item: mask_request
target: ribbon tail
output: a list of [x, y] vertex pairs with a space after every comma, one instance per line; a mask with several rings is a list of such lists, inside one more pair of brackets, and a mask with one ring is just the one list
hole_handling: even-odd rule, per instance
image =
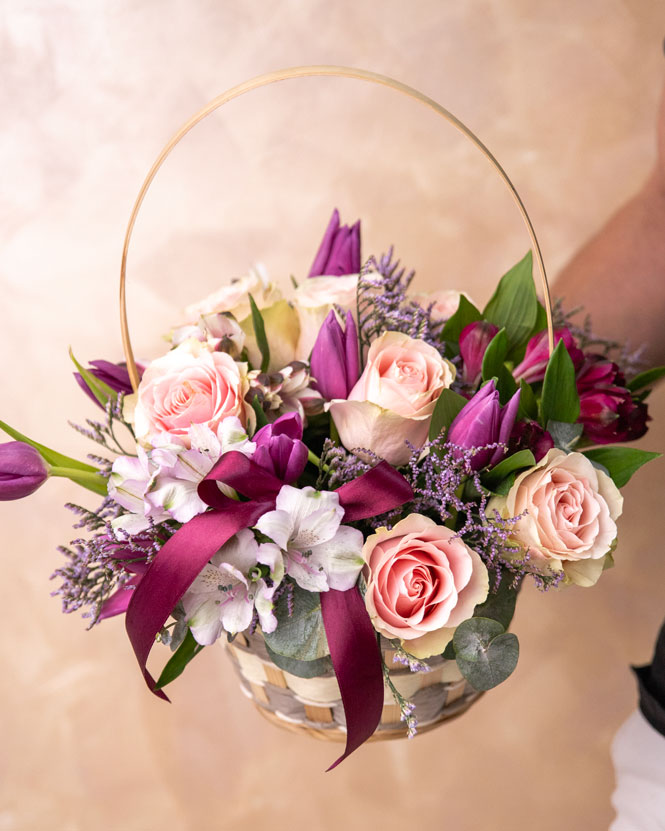
[[179, 601], [206, 564], [222, 545], [241, 529], [253, 525], [261, 514], [265, 512], [265, 504], [253, 502], [233, 502], [232, 507], [223, 512], [215, 511], [200, 514], [181, 527], [166, 543], [158, 553], [132, 595], [126, 614], [126, 630], [147, 684], [151, 691], [164, 700], [169, 700], [163, 691], [155, 689], [155, 681], [146, 668], [147, 660], [158, 633]]
[[411, 486], [401, 474], [387, 462], [383, 461], [356, 479], [346, 483], [336, 490], [341, 504], [345, 511], [343, 521], [348, 522], [373, 517], [395, 508], [413, 499], [414, 495]]
[[380, 721], [383, 707], [384, 691], [382, 663], [376, 634], [366, 609], [364, 601], [357, 587], [345, 591], [329, 590], [320, 594], [323, 620], [334, 670], [340, 687], [347, 728], [347, 738], [345, 751], [327, 770], [332, 770], [368, 739], [374, 732]]

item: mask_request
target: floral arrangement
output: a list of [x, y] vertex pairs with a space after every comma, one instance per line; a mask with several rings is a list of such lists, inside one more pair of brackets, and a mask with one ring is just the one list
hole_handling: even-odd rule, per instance
[[[77, 382], [105, 415], [76, 428], [105, 449], [85, 463], [62, 455], [0, 423], [14, 441], [0, 445], [0, 499], [17, 499], [32, 493], [51, 476], [65, 476], [104, 498], [96, 511], [70, 504], [86, 534], [61, 549], [66, 561], [54, 574], [65, 613], [81, 609], [93, 624], [121, 613], [147, 685], [158, 695], [204, 647], [242, 632], [260, 632], [273, 663], [295, 676], [310, 677], [335, 670], [347, 717], [347, 755], [373, 733], [381, 712], [384, 684], [392, 685], [379, 644], [386, 638], [399, 660], [414, 672], [427, 670], [428, 658], [444, 655], [477, 690], [488, 690], [509, 676], [518, 661], [517, 635], [508, 631], [520, 586], [529, 577], [542, 589], [564, 585], [592, 586], [613, 562], [624, 485], [640, 466], [658, 454], [616, 444], [640, 438], [647, 430], [647, 393], [665, 367], [637, 372], [633, 359], [618, 356], [618, 345], [593, 339], [588, 327], [577, 330], [556, 307], [553, 352], [548, 347], [547, 318], [532, 281], [530, 253], [503, 277], [482, 312], [461, 292], [412, 293], [410, 274], [389, 254], [361, 261], [360, 223], [345, 227], [335, 210], [308, 276], [296, 284], [287, 300], [258, 268], [186, 310], [186, 323], [171, 331], [169, 351], [138, 369], [141, 383], [134, 392], [126, 365], [94, 360], [87, 368], [75, 361]], [[168, 662], [156, 681], [146, 669], [148, 654], [158, 641], [170, 652]], [[409, 736], [415, 732], [417, 712], [396, 692]]]

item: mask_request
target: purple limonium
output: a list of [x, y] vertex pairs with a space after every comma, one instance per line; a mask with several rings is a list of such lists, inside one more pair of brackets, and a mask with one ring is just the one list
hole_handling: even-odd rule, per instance
[[463, 379], [467, 385], [475, 387], [480, 380], [483, 360], [486, 350], [492, 340], [499, 330], [497, 326], [485, 321], [476, 321], [467, 325], [462, 331], [459, 338], [459, 346], [463, 364]]
[[359, 351], [357, 329], [351, 312], [347, 310], [344, 330], [339, 322], [336, 313], [331, 309], [320, 329], [312, 351], [310, 365], [311, 373], [316, 382], [315, 387], [327, 400], [346, 399], [360, 376]]
[[313, 277], [326, 275], [331, 276], [338, 276], [360, 273], [360, 221], [358, 220], [353, 226], [341, 225], [339, 212], [336, 208], [333, 213], [308, 276]]
[[[500, 406], [499, 395], [493, 379], [484, 385], [462, 409], [453, 421], [448, 432], [447, 441], [457, 447], [467, 449], [482, 448], [471, 457], [470, 463], [472, 470], [479, 470], [486, 466], [494, 466], [505, 456], [508, 444], [515, 422], [519, 405], [520, 391], [518, 390], [504, 407]], [[486, 447], [489, 445], [499, 445], [494, 447]]]
[[6, 501], [20, 499], [33, 493], [45, 482], [49, 475], [48, 466], [38, 451], [33, 447], [23, 442], [13, 441], [0, 444], [0, 501]]
[[266, 425], [256, 432], [253, 438], [256, 448], [253, 457], [253, 461], [289, 485], [295, 482], [302, 473], [306, 465], [308, 457], [308, 449], [302, 441], [303, 431], [302, 420], [297, 412], [290, 412], [281, 416], [273, 423]]
[[[530, 384], [544, 380], [547, 365], [550, 356], [547, 331], [543, 331], [531, 338], [527, 345], [524, 360], [513, 369], [513, 376], [517, 381], [522, 380]], [[579, 348], [570, 330], [566, 328], [554, 330], [554, 346], [562, 339], [576, 370], [580, 368], [584, 360], [584, 354]]]
[[[99, 380], [111, 387], [114, 391], [130, 395], [133, 391], [127, 367], [125, 363], [116, 364], [105, 360], [91, 360], [89, 368], [90, 373]], [[101, 408], [103, 408], [90, 390], [79, 372], [72, 373], [81, 388], [90, 399]], [[142, 375], [144, 370], [143, 366], [137, 364], [139, 379]]]

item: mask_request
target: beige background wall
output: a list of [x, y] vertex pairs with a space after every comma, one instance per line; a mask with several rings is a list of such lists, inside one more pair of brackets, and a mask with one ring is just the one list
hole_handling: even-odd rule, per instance
[[[6, 0], [0, 7], [0, 273], [2, 284], [0, 417], [67, 453], [83, 455], [89, 448], [65, 423], [96, 415], [71, 380], [67, 345], [82, 358], [121, 359], [116, 308], [116, 283], [123, 230], [135, 192], [157, 151], [180, 122], [219, 91], [261, 71], [301, 63], [346, 63], [385, 72], [415, 86], [448, 106], [481, 136], [504, 164], [531, 210], [552, 275], [609, 212], [640, 185], [653, 159], [653, 116], [662, 79], [665, 6], [657, 0], [437, 0], [346, 2], [192, 0], [179, 2]], [[174, 688], [170, 707], [151, 697], [143, 686], [119, 619], [85, 632], [85, 621], [61, 615], [48, 577], [61, 560], [54, 547], [73, 535], [61, 503], [79, 496], [77, 488], [56, 480], [26, 501], [0, 506], [0, 830], [5, 831], [280, 829], [401, 829], [414, 826], [451, 829], [603, 829], [612, 821], [610, 739], [635, 704], [628, 664], [647, 661], [663, 611], [663, 467], [659, 462], [628, 487], [616, 568], [595, 588], [542, 595], [526, 590], [515, 623], [523, 651], [515, 675], [457, 722], [415, 740], [367, 746], [332, 774], [323, 775], [334, 748], [284, 733], [265, 723], [240, 693], [221, 649], [207, 649]], [[366, 254], [396, 243], [399, 256], [417, 269], [421, 288], [463, 287], [482, 303], [497, 277], [529, 246], [515, 211], [481, 156], [435, 117], [396, 95], [349, 81], [307, 80], [281, 85], [236, 102], [192, 135], [157, 181], [140, 220], [130, 264], [130, 308], [138, 355], [152, 358], [159, 350], [159, 334], [179, 317], [179, 308], [261, 259], [279, 281], [305, 273], [333, 205], [350, 221], [362, 216]], [[654, 427], [642, 446], [664, 448], [665, 390], [653, 398]]]

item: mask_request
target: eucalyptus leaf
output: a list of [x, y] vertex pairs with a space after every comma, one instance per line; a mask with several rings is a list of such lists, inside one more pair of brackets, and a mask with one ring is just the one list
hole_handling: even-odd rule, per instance
[[628, 447], [605, 446], [584, 451], [584, 455], [591, 460], [594, 464], [598, 464], [605, 468], [618, 488], [625, 486], [637, 470], [646, 463], [661, 456], [661, 454]]
[[287, 592], [283, 592], [276, 603], [275, 612], [278, 622], [277, 628], [271, 633], [264, 633], [265, 644], [276, 654], [302, 661], [313, 661], [329, 655], [329, 650], [322, 618], [320, 598], [318, 593], [307, 591], [292, 583], [293, 589], [292, 595], [293, 603], [293, 613], [289, 617], [287, 598]]
[[484, 318], [500, 328], [505, 328], [509, 350], [519, 349], [527, 342], [536, 324], [538, 317], [538, 301], [532, 275], [532, 255], [530, 250], [524, 258], [502, 277], [493, 295], [484, 310]]
[[190, 630], [188, 630], [186, 635], [182, 642], [165, 666], [156, 683], [155, 689], [159, 690], [180, 676], [189, 662], [205, 648], [196, 642]]
[[554, 442], [555, 447], [563, 450], [570, 453], [581, 437], [583, 432], [583, 425], [578, 423], [574, 424], [553, 420], [551, 419], [547, 422], [546, 429], [550, 434]]
[[580, 413], [580, 404], [576, 384], [574, 366], [563, 341], [560, 339], [551, 355], [547, 366], [543, 383], [541, 406], [541, 417], [543, 426], [547, 425], [549, 421], [572, 423], [576, 422]]
[[429, 440], [431, 441], [437, 438], [443, 430], [447, 430], [459, 413], [468, 402], [464, 397], [456, 393], [450, 389], [444, 389], [437, 400], [430, 423], [429, 432]]
[[0, 429], [16, 440], [27, 444], [38, 450], [45, 461], [49, 464], [58, 467], [88, 472], [98, 474], [99, 470], [93, 466], [75, 459], [59, 453], [29, 438], [13, 428], [5, 422], [0, 421]]
[[519, 469], [532, 467], [536, 464], [534, 454], [529, 449], [523, 449], [505, 458], [482, 477], [482, 484], [492, 491], [504, 479], [510, 474]]
[[482, 691], [491, 689], [504, 681], [515, 669], [519, 655], [519, 645], [517, 637], [512, 633], [507, 633], [501, 623], [489, 618], [474, 617], [458, 625], [453, 638], [453, 642], [458, 666], [463, 675], [475, 689]]
[[627, 383], [627, 388], [633, 393], [651, 386], [661, 378], [665, 376], [665, 366], [660, 366], [645, 371], [637, 375]]
[[268, 655], [276, 666], [289, 673], [298, 677], [307, 679], [317, 677], [328, 674], [332, 669], [332, 661], [329, 655], [321, 658], [313, 660], [305, 661], [287, 657], [273, 651], [266, 643], [266, 648]]
[[458, 348], [461, 333], [465, 327], [472, 323], [483, 319], [482, 313], [462, 294], [456, 311], [446, 322], [443, 328], [440, 340], [452, 343]]
[[267, 372], [270, 362], [270, 350], [265, 331], [265, 327], [263, 317], [251, 293], [248, 293], [249, 302], [251, 311], [252, 323], [258, 347], [262, 357], [261, 368], [261, 372]]

